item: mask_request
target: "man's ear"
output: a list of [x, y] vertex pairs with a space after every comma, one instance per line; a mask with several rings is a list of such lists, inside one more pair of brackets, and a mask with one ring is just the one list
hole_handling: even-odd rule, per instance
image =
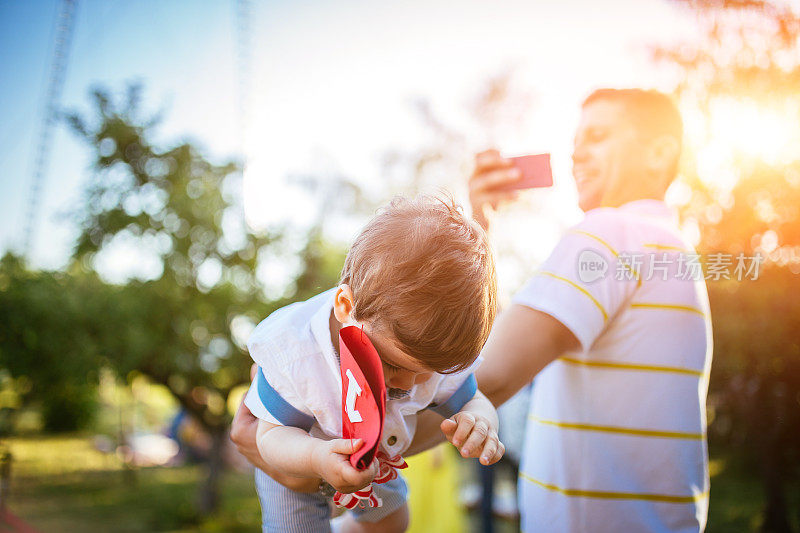
[[647, 151], [647, 163], [651, 170], [656, 174], [668, 178], [670, 183], [672, 180], [672, 169], [675, 168], [676, 162], [680, 155], [680, 142], [671, 135], [663, 135], [654, 139], [648, 144]]
[[333, 309], [336, 320], [342, 324], [345, 324], [352, 321], [353, 301], [354, 303], [353, 294], [348, 284], [342, 284], [337, 288], [334, 301]]

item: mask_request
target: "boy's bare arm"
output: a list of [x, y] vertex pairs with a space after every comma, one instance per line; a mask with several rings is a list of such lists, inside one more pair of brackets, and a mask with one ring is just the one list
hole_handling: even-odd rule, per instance
[[347, 493], [362, 489], [370, 483], [377, 473], [377, 461], [361, 472], [349, 464], [349, 456], [360, 448], [363, 444], [362, 440], [338, 439], [326, 441], [312, 437], [299, 428], [275, 425], [259, 419], [257, 435], [258, 450], [265, 463], [272, 469], [282, 475], [300, 478], [322, 478], [340, 492]]
[[413, 438], [408, 448], [403, 455], [407, 457], [420, 453], [437, 445], [446, 440], [440, 428], [441, 423], [444, 419], [441, 415], [429, 409], [420, 412], [417, 416], [416, 430]]

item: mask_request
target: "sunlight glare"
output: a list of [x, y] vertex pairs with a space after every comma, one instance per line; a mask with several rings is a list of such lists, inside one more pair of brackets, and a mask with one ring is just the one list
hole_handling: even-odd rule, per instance
[[245, 217], [250, 230], [261, 231], [285, 225], [301, 228], [307, 228], [311, 221], [308, 209], [312, 202], [307, 192], [298, 187], [290, 185], [285, 179], [289, 166], [277, 157], [254, 157], [245, 169], [243, 176], [243, 193]]
[[800, 142], [800, 127], [796, 119], [798, 112], [796, 102], [786, 102], [782, 105], [770, 104], [764, 105], [749, 99], [721, 98], [711, 103], [709, 128], [712, 139], [721, 143], [732, 152], [736, 151], [751, 157], [760, 159], [771, 165], [785, 164], [797, 158], [798, 154], [796, 148]]
[[742, 172], [740, 166], [744, 160], [753, 163], [761, 162], [771, 166], [785, 166], [797, 160], [800, 155], [796, 148], [800, 143], [800, 123], [797, 119], [800, 114], [797, 102], [790, 100], [779, 102], [762, 103], [749, 98], [720, 97], [712, 101], [708, 109], [686, 113], [687, 132], [694, 132], [694, 139], [689, 139], [697, 148], [697, 170], [702, 180], [719, 191], [731, 191], [736, 184]]

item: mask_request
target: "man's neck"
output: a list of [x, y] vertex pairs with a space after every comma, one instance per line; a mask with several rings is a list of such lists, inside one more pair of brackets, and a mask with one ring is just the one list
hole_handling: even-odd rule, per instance
[[664, 194], [653, 193], [631, 195], [630, 197], [621, 197], [605, 199], [601, 207], [620, 207], [628, 203], [640, 200], [651, 200], [664, 201]]

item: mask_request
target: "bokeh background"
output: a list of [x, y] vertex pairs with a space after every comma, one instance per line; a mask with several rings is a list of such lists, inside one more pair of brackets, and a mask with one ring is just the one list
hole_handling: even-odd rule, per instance
[[[571, 145], [583, 99], [596, 87], [653, 87], [675, 95], [684, 117], [686, 134], [680, 179], [669, 191], [668, 202], [679, 210], [685, 235], [704, 254], [764, 256], [757, 277], [709, 279], [715, 346], [708, 405], [712, 486], [708, 531], [799, 531], [800, 519], [800, 3], [751, 0], [664, 0], [449, 2], [270, 1], [138, 2], [87, 0], [1, 0], [0, 7], [0, 407], [0, 504], [5, 529], [52, 531], [257, 531], [260, 513], [247, 466], [228, 444], [228, 425], [248, 383], [250, 361], [244, 345], [250, 330], [273, 310], [335, 285], [348, 244], [375, 208], [396, 194], [448, 190], [463, 202], [473, 153], [494, 145], [507, 155], [552, 152], [555, 185], [502, 210], [494, 230], [502, 295], [510, 296], [548, 254], [563, 230], [579, 218], [570, 170]], [[477, 475], [445, 447], [415, 460], [415, 531], [479, 531], [488, 525], [465, 505], [479, 505], [480, 498], [459, 490]], [[492, 528], [515, 531], [514, 509], [498, 509]], [[494, 496], [513, 500], [513, 477], [501, 472]]]

